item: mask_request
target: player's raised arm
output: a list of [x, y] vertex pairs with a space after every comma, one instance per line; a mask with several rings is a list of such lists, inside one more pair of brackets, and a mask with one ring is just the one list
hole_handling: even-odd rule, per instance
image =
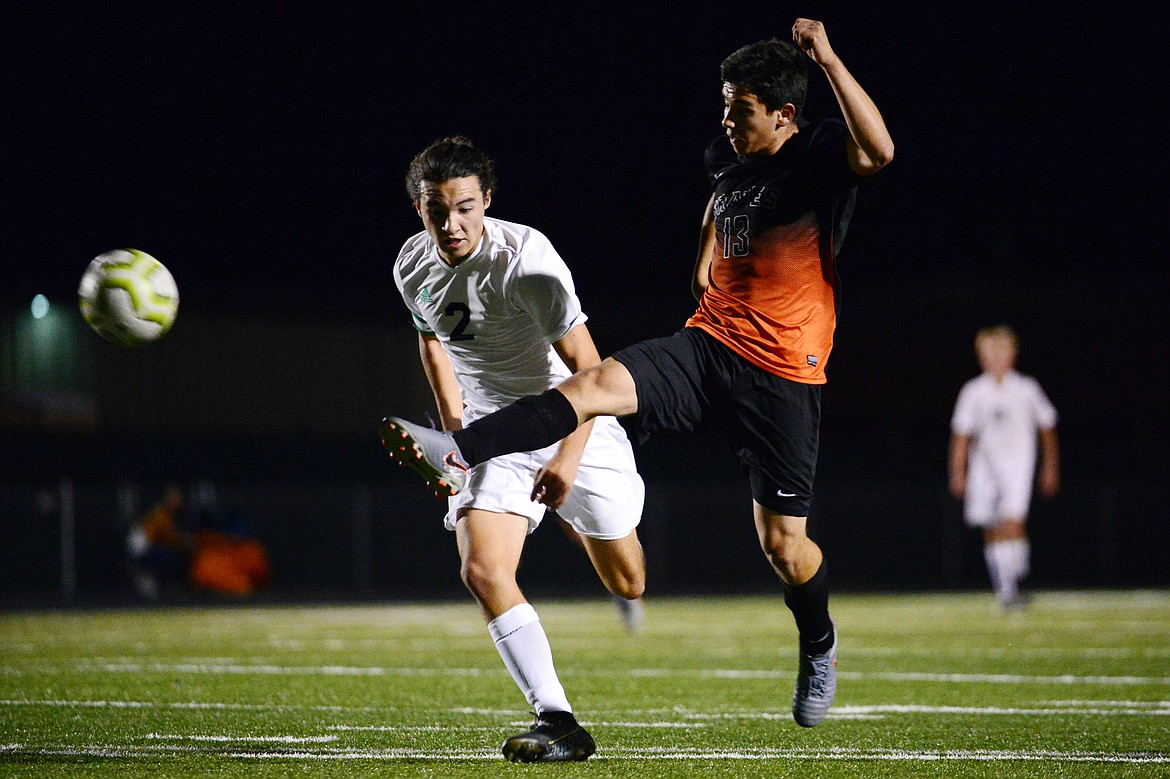
[[849, 163], [852, 170], [860, 175], [871, 176], [893, 160], [894, 144], [883, 119], [875, 104], [831, 48], [823, 24], [815, 20], [798, 18], [792, 27], [792, 39], [825, 73], [832, 87], [853, 140], [848, 149]]

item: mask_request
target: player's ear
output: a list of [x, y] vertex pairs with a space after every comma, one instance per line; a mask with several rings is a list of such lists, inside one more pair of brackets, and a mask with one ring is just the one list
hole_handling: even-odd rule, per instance
[[491, 190], [489, 189], [484, 192], [483, 198], [484, 202], [484, 207], [485, 211], [490, 205], [491, 201]]
[[786, 126], [795, 121], [796, 109], [794, 105], [790, 103], [786, 103], [775, 112], [776, 120], [776, 129]]
[[412, 204], [421, 220], [422, 217], [422, 210], [421, 206], [420, 199], [416, 198], [412, 200]]

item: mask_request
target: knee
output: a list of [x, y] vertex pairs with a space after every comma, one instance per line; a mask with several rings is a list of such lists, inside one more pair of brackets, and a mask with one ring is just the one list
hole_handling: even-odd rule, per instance
[[477, 600], [482, 601], [490, 599], [492, 595], [504, 587], [514, 582], [514, 577], [512, 573], [497, 566], [488, 565], [474, 559], [468, 559], [463, 562], [460, 572], [461, 580], [465, 586]]
[[613, 595], [629, 600], [635, 600], [642, 597], [645, 590], [645, 579], [644, 575], [637, 575], [633, 576], [623, 576], [613, 582], [607, 582], [607, 587]]
[[601, 415], [623, 416], [634, 413], [637, 409], [636, 393], [632, 378], [625, 366], [609, 357], [599, 364], [576, 374], [558, 387], [568, 398], [582, 420]]
[[762, 550], [776, 571], [783, 575], [793, 573], [807, 554], [807, 546], [811, 543], [806, 536], [788, 533], [775, 532], [761, 536], [760, 541]]
[[643, 596], [646, 583], [644, 570], [624, 568], [614, 569], [604, 569], [598, 568], [598, 574], [607, 590], [615, 596], [630, 600], [634, 600]]

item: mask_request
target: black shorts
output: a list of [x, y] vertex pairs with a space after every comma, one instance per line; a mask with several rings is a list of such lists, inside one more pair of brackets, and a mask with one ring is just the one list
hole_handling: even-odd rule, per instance
[[749, 475], [754, 501], [773, 511], [789, 516], [808, 517], [817, 459], [822, 386], [794, 382], [762, 370], [697, 328], [686, 328], [671, 336], [645, 341], [618, 351], [612, 356], [630, 371], [636, 386], [638, 409], [636, 416], [622, 420], [635, 443], [644, 443], [654, 431], [691, 431], [711, 426], [727, 433], [742, 469]]

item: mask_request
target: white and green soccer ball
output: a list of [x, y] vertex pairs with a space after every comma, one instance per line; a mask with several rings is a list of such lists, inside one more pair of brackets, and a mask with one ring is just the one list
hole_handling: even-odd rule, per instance
[[83, 275], [78, 289], [80, 309], [83, 317], [93, 330], [106, 339], [125, 347], [135, 347], [157, 340], [169, 330], [175, 321], [179, 300], [177, 286], [172, 275], [164, 265], [152, 256], [138, 250], [130, 248], [105, 252], [91, 262]]

